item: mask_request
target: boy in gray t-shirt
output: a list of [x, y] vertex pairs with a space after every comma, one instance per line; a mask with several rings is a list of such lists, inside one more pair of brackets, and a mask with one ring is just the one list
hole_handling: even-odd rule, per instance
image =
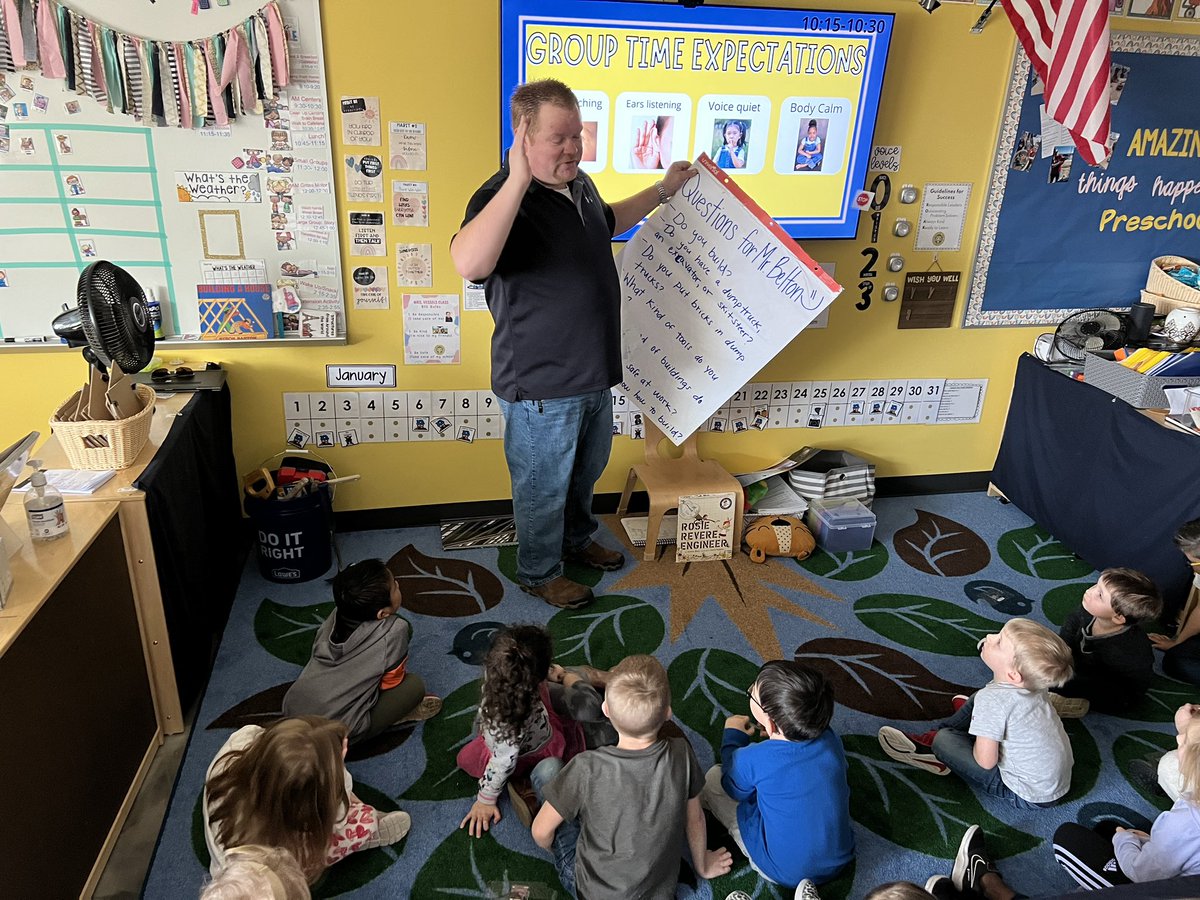
[[705, 821], [699, 799], [705, 777], [686, 738], [659, 739], [658, 731], [670, 715], [670, 690], [665, 670], [653, 656], [633, 656], [616, 665], [608, 679], [603, 709], [620, 737], [616, 746], [587, 751], [576, 756], [561, 771], [549, 772], [549, 759], [533, 771], [533, 785], [543, 803], [532, 825], [533, 838], [542, 847], [553, 852], [560, 880], [573, 895], [595, 900], [668, 900], [675, 897], [680, 859], [685, 837], [697, 872], [706, 879], [720, 876], [731, 869], [731, 854], [723, 848], [708, 851]]
[[879, 730], [880, 747], [892, 758], [938, 774], [955, 773], [988, 794], [1009, 800], [1021, 808], [1049, 806], [1069, 792], [1073, 753], [1061, 721], [1048, 700], [1047, 688], [1063, 685], [1072, 676], [1072, 654], [1062, 639], [1045, 627], [1026, 619], [1012, 619], [998, 632], [980, 641], [981, 657], [995, 678], [970, 698], [956, 698], [956, 713], [939, 728], [923, 734], [907, 734], [887, 725]]

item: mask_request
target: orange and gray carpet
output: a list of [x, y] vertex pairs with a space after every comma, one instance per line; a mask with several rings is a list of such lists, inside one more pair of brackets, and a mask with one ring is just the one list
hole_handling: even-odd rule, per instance
[[[713, 763], [726, 715], [747, 713], [746, 689], [765, 659], [794, 657], [822, 670], [833, 683], [838, 704], [833, 723], [850, 758], [851, 807], [859, 854], [853, 870], [821, 890], [827, 900], [861, 897], [880, 882], [947, 874], [961, 835], [973, 822], [982, 825], [1004, 875], [1015, 888], [1033, 896], [1067, 892], [1072, 885], [1053, 860], [1048, 838], [1063, 821], [1089, 823], [1109, 817], [1143, 829], [1168, 802], [1143, 792], [1128, 778], [1130, 761], [1174, 747], [1172, 715], [1181, 703], [1198, 699], [1199, 690], [1159, 675], [1144, 703], [1127, 719], [1095, 714], [1066, 723], [1076, 756], [1072, 789], [1063, 803], [1049, 810], [1019, 810], [977, 794], [955, 776], [940, 777], [892, 761], [880, 751], [875, 734], [882, 723], [920, 731], [949, 714], [951, 696], [978, 688], [989, 674], [977, 655], [976, 642], [1016, 615], [1057, 627], [1094, 581], [1095, 572], [1016, 509], [977, 493], [877, 500], [877, 537], [870, 550], [754, 565], [744, 553], [729, 561], [677, 565], [672, 547], [654, 563], [629, 549], [624, 569], [604, 574], [575, 569], [567, 573], [592, 585], [598, 600], [583, 611], [558, 611], [522, 593], [515, 583], [515, 548], [442, 551], [437, 527], [339, 535], [343, 559], [384, 558], [400, 580], [413, 637], [410, 665], [446, 703], [439, 718], [386, 734], [351, 754], [348, 764], [361, 798], [385, 809], [404, 808], [412, 814], [413, 830], [402, 844], [355, 855], [331, 869], [313, 892], [317, 897], [392, 898], [507, 897], [512, 885], [530, 885], [533, 898], [565, 897], [548, 855], [539, 850], [503, 799], [503, 820], [479, 841], [458, 829], [476, 785], [453, 765], [456, 752], [471, 736], [483, 652], [496, 628], [519, 622], [545, 623], [553, 635], [559, 662], [608, 668], [629, 653], [655, 653], [670, 671], [675, 718], [705, 766]], [[315, 629], [332, 608], [326, 582], [281, 586], [260, 579], [252, 559], [246, 570], [187, 752], [145, 890], [147, 898], [194, 896], [208, 871], [198, 807], [205, 767], [233, 729], [278, 717], [282, 695], [307, 659]], [[733, 872], [709, 884], [682, 865], [678, 897], [721, 900], [737, 889], [755, 898], [791, 898], [791, 894], [761, 880], [736, 852]], [[623, 543], [615, 533], [600, 533], [609, 546]]]

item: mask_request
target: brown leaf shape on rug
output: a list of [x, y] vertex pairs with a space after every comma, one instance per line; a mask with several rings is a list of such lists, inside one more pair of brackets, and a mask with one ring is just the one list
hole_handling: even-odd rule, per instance
[[957, 694], [971, 695], [975, 688], [944, 681], [906, 654], [895, 649], [864, 641], [839, 638], [818, 638], [801, 645], [795, 652], [794, 659], [821, 672], [833, 686], [836, 700], [843, 705], [871, 715], [903, 720], [922, 720], [944, 718], [952, 713], [951, 699]]
[[975, 573], [985, 568], [990, 562], [991, 552], [987, 544], [968, 527], [940, 515], [917, 509], [917, 519], [913, 524], [897, 531], [892, 539], [896, 552], [907, 564], [920, 571], [944, 577], [963, 576]]
[[222, 729], [237, 729], [251, 724], [265, 726], [278, 719], [283, 717], [282, 702], [285, 694], [294, 682], [286, 682], [265, 689], [239, 702], [222, 713], [207, 726], [207, 730]]
[[386, 564], [399, 582], [403, 597], [403, 608], [419, 614], [443, 617], [463, 617], [475, 615], [497, 605], [501, 600], [504, 588], [498, 578], [484, 566], [462, 559], [428, 557], [410, 544], [391, 557]]

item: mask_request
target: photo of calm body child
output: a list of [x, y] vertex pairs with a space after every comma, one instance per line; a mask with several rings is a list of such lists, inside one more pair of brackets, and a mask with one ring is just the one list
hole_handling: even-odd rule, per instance
[[825, 137], [828, 127], [828, 119], [810, 119], [802, 129], [798, 139], [797, 148], [794, 171], [821, 171], [824, 154]]

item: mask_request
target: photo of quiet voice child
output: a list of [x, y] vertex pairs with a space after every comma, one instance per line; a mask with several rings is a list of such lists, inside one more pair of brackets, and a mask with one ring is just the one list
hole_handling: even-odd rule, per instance
[[747, 142], [749, 123], [743, 120], [728, 120], [723, 122], [718, 121], [714, 127], [715, 132], [712, 155], [717, 166], [723, 169], [741, 169], [746, 166], [748, 149]]
[[631, 124], [632, 143], [630, 161], [631, 167], [635, 169], [667, 169], [672, 161], [672, 146], [675, 116], [643, 117], [639, 116], [634, 118]]
[[801, 131], [798, 140], [794, 170], [799, 171], [820, 171], [824, 155], [824, 137], [829, 121], [825, 119], [810, 119]]

